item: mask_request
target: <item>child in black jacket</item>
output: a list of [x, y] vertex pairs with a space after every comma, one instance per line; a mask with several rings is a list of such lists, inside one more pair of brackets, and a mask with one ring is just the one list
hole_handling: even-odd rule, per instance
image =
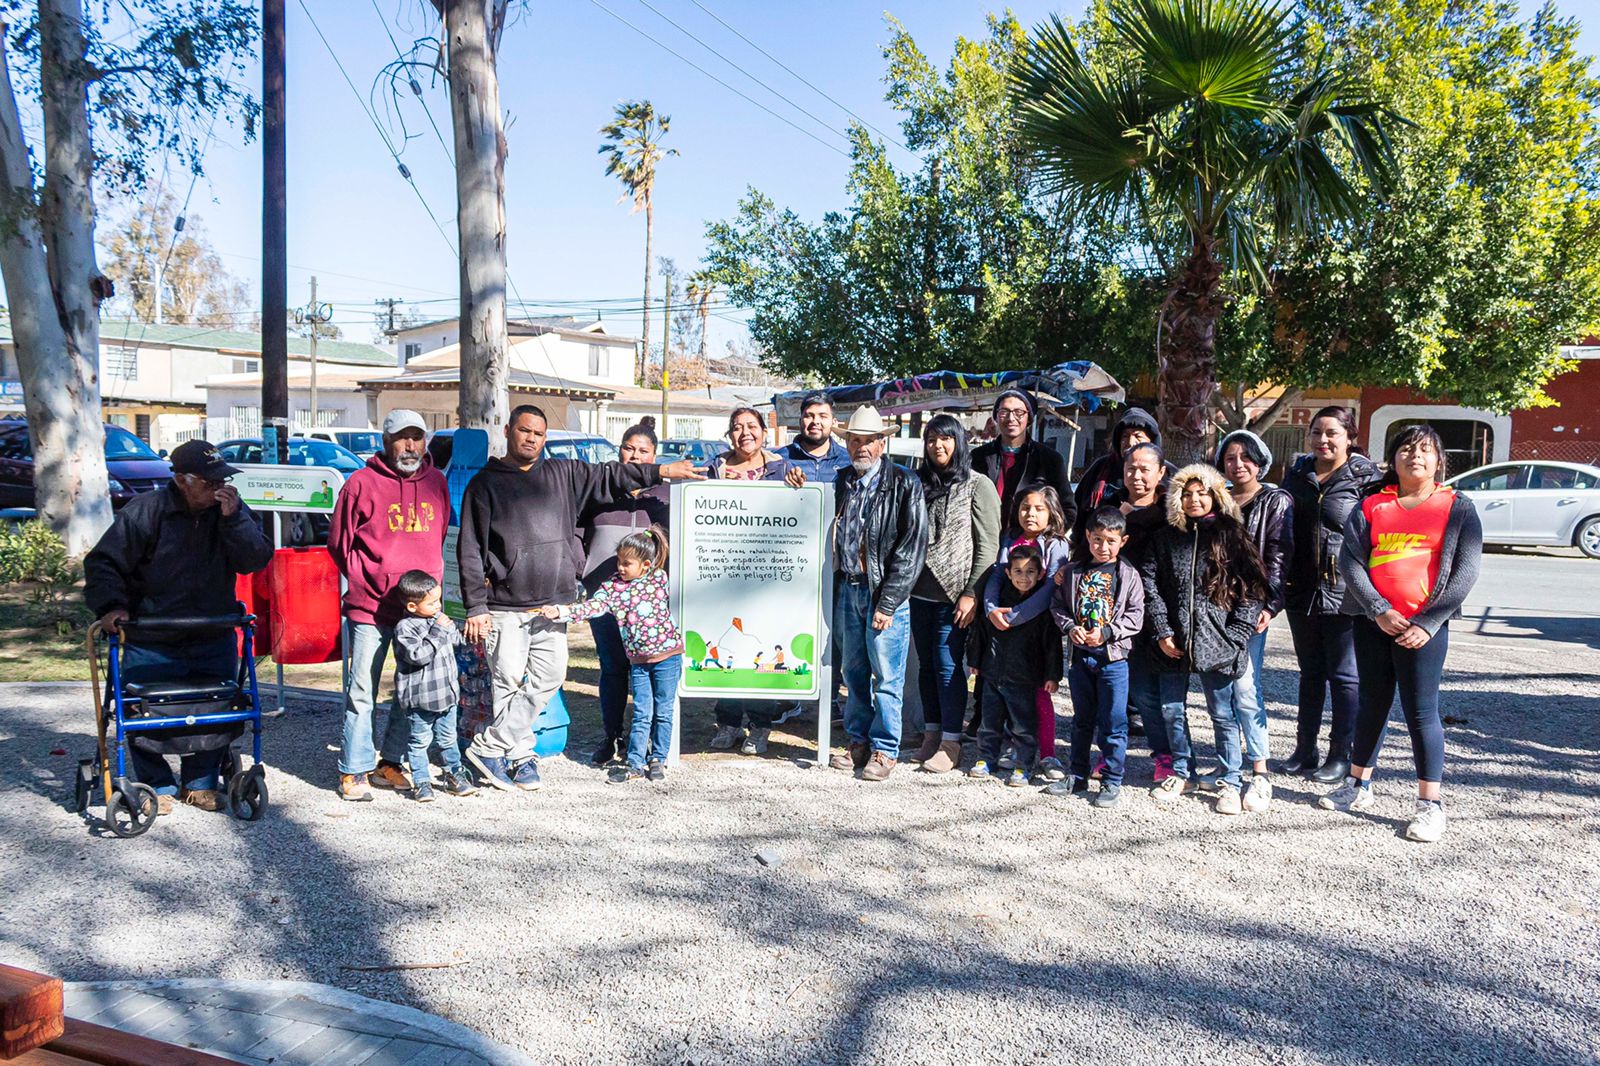
[[[1013, 788], [1026, 785], [1036, 754], [1037, 705], [1035, 693], [1042, 687], [1052, 694], [1056, 691], [1063, 671], [1061, 634], [1048, 610], [1024, 623], [1000, 629], [986, 618], [975, 625], [972, 672], [984, 676], [984, 696], [982, 722], [978, 737], [979, 757], [967, 776], [986, 777], [998, 760], [1003, 736], [1008, 738], [1014, 753], [1014, 766], [1004, 783]], [[1004, 571], [1007, 580], [1001, 584], [999, 606], [1008, 608], [1027, 598], [1044, 580], [1042, 555], [1036, 546], [1022, 543], [1011, 549]]]

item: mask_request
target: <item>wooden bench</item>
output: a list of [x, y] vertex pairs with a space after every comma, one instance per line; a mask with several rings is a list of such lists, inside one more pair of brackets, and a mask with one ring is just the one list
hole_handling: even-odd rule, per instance
[[63, 985], [62, 980], [0, 963], [0, 1062], [29, 1066], [67, 1066], [88, 1063], [104, 1066], [237, 1066], [235, 1061], [68, 1018], [63, 1013]]

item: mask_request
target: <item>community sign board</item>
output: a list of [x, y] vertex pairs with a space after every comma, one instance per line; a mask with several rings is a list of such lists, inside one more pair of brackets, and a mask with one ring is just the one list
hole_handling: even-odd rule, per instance
[[257, 511], [331, 514], [345, 478], [339, 471], [330, 467], [271, 464], [233, 464], [239, 472], [229, 482], [246, 505]]
[[829, 531], [833, 515], [831, 486], [810, 484], [797, 489], [780, 482], [712, 481], [673, 483], [671, 507], [672, 550], [669, 562], [674, 609], [685, 638], [685, 667], [679, 692], [682, 697], [731, 697], [794, 700], [818, 699], [828, 659], [827, 597], [831, 591]]

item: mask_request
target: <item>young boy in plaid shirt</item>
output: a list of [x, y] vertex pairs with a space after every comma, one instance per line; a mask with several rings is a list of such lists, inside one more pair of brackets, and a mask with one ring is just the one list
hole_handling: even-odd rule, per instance
[[442, 610], [441, 586], [428, 572], [412, 569], [400, 577], [395, 592], [405, 602], [406, 616], [396, 624], [393, 639], [397, 663], [395, 681], [395, 713], [405, 713], [410, 724], [409, 762], [412, 773], [412, 795], [418, 802], [431, 802], [435, 798], [429, 770], [430, 749], [437, 747], [444, 769], [439, 786], [451, 795], [466, 796], [477, 792], [462, 769], [457, 731], [459, 681], [454, 649], [463, 639], [452, 621]]

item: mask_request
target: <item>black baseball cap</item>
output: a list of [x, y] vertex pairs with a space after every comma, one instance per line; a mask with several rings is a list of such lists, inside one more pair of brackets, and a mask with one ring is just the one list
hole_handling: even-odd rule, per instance
[[174, 474], [192, 474], [211, 480], [222, 480], [238, 474], [239, 470], [226, 462], [214, 445], [195, 438], [180, 445], [170, 453], [169, 460]]

